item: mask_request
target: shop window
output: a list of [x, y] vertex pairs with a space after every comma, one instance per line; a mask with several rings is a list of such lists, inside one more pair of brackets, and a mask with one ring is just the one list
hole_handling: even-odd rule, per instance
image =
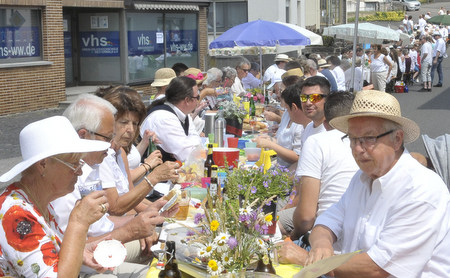
[[155, 71], [163, 67], [172, 67], [172, 65], [179, 62], [184, 63], [190, 67], [198, 67], [198, 39], [197, 14], [191, 13], [144, 13], [128, 12], [127, 17], [128, 57], [128, 82], [131, 83], [148, 81], [153, 79]]
[[0, 8], [0, 63], [13, 63], [34, 61], [38, 61], [42, 60], [42, 43], [41, 38], [42, 34], [41, 17], [41, 11], [38, 9], [32, 9], [22, 8], [18, 9], [14, 8]]
[[[216, 2], [216, 32], [224, 32], [233, 27], [240, 24], [248, 22], [247, 9], [247, 1], [242, 1], [240, 2]], [[214, 13], [213, 4], [211, 4], [209, 9], [208, 16], [208, 32], [214, 32]]]

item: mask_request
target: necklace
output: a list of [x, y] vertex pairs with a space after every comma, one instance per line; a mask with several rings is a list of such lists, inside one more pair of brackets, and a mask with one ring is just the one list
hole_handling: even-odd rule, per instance
[[47, 207], [41, 207], [40, 205], [35, 198], [28, 187], [21, 181], [19, 181], [20, 187], [26, 194], [28, 198], [29, 198], [31, 202], [37, 209], [44, 218], [47, 223], [49, 223], [49, 213]]

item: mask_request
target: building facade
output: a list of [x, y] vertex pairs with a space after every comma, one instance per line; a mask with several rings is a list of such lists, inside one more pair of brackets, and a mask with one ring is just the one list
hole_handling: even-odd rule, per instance
[[207, 52], [207, 15], [209, 0], [181, 1], [85, 0], [0, 0], [0, 115], [55, 107], [66, 98], [65, 91], [66, 86], [124, 84], [146, 91], [150, 90], [149, 84], [152, 80], [156, 70], [162, 67], [170, 67], [178, 61], [192, 67], [204, 68], [204, 57]]

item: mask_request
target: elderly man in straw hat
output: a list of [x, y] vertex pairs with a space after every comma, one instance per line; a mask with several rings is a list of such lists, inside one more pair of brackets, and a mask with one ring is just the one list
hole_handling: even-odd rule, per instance
[[176, 74], [174, 70], [170, 68], [159, 68], [155, 73], [155, 77], [153, 82], [151, 86], [156, 89], [156, 93], [152, 99], [152, 101], [162, 98], [165, 96], [165, 92], [166, 88], [172, 79], [176, 77]]
[[450, 272], [450, 197], [446, 186], [438, 175], [420, 164], [409, 153], [403, 145], [418, 138], [420, 131], [416, 123], [402, 116], [398, 101], [391, 95], [383, 92], [371, 90], [357, 93], [349, 115], [339, 117], [330, 121], [331, 126], [347, 134], [354, 158], [360, 169], [352, 179], [348, 188], [338, 203], [319, 216], [309, 239], [312, 247], [305, 264], [308, 264], [333, 255], [333, 243], [339, 244], [343, 253], [361, 250], [361, 252], [333, 271], [336, 277], [447, 277]]
[[285, 66], [291, 59], [285, 54], [277, 54], [274, 60], [275, 63], [268, 67], [264, 73], [263, 80], [263, 82], [267, 83], [273, 80], [273, 76], [275, 75], [277, 71], [282, 70], [284, 70]]

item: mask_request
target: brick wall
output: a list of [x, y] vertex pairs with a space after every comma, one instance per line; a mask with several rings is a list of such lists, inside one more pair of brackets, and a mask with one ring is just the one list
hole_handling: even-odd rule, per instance
[[62, 16], [62, 0], [47, 0], [45, 5], [42, 10], [42, 40], [43, 60], [54, 63], [52, 65], [24, 67], [6, 68], [0, 69], [0, 115], [10, 114], [42, 109], [46, 108], [57, 107], [59, 102], [65, 99], [65, 80], [64, 57], [63, 37]]
[[207, 7], [200, 7], [198, 19], [199, 23], [198, 21], [199, 47], [198, 46], [199, 67], [200, 69], [206, 71], [205, 64], [205, 58], [207, 54], [208, 45], [207, 14]]

